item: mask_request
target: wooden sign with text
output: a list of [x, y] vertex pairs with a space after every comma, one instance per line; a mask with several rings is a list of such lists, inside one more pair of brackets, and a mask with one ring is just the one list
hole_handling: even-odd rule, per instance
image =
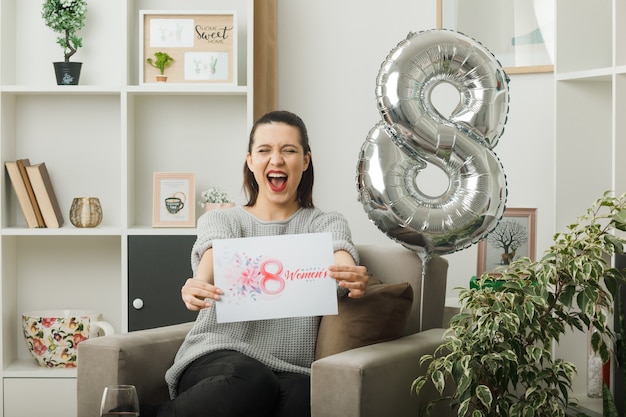
[[168, 76], [167, 83], [215, 83], [237, 85], [237, 24], [235, 11], [213, 12], [151, 11], [141, 10], [140, 15], [140, 31], [142, 50], [140, 61], [140, 84], [156, 82], [156, 75], [160, 74], [160, 70], [147, 63], [147, 58], [155, 59], [155, 52], [165, 52], [174, 59], [173, 64], [164, 70], [164, 75]]

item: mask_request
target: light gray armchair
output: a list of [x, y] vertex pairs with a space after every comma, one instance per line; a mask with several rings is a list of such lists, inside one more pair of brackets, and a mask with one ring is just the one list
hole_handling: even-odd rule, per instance
[[[311, 396], [313, 417], [416, 417], [420, 407], [439, 395], [435, 390], [424, 388], [418, 397], [411, 392], [411, 383], [420, 373], [419, 360], [423, 354], [432, 354], [440, 343], [444, 331], [442, 327], [448, 263], [444, 258], [434, 257], [428, 262], [422, 284], [422, 263], [416, 254], [399, 246], [362, 246], [357, 247], [363, 263], [375, 277], [386, 283], [409, 282], [413, 290], [412, 311], [407, 322], [404, 336], [393, 340], [352, 349], [316, 360], [312, 365]], [[90, 339], [79, 345], [77, 390], [79, 417], [98, 417], [101, 394], [106, 385], [135, 384], [141, 403], [154, 404], [168, 400], [168, 391], [164, 379], [165, 372], [171, 364], [179, 347], [192, 324], [183, 324]], [[454, 415], [449, 407], [444, 406], [437, 409], [437, 416]]]

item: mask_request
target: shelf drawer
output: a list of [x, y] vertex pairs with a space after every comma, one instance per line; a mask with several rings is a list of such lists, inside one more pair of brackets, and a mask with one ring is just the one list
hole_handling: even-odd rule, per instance
[[51, 417], [65, 417], [77, 415], [76, 378], [4, 378], [4, 417], [42, 416]]

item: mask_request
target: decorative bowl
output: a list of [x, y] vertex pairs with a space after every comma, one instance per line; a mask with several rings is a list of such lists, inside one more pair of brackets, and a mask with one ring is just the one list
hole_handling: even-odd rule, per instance
[[42, 310], [29, 312], [22, 314], [22, 324], [26, 345], [33, 356], [40, 366], [49, 367], [76, 367], [78, 345], [83, 341], [101, 334], [113, 334], [114, 330], [111, 324], [100, 320], [101, 314], [95, 311], [87, 310]]

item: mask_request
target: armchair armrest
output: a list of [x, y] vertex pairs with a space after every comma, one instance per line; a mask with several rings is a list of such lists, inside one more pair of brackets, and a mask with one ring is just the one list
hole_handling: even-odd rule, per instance
[[78, 415], [82, 417], [98, 417], [101, 398], [105, 386], [109, 385], [130, 384], [135, 385], [141, 402], [148, 404], [158, 404], [170, 398], [164, 378], [166, 370], [170, 367], [179, 348], [193, 323], [185, 323], [170, 326], [88, 339], [79, 345], [77, 359], [77, 376]]
[[[387, 342], [362, 347], [326, 357], [314, 362], [312, 366], [311, 389], [312, 417], [377, 417], [381, 416], [408, 417], [415, 417], [420, 409], [430, 401], [439, 398], [438, 392], [431, 386], [425, 386], [418, 396], [410, 390], [413, 380], [424, 373], [425, 369], [420, 369], [419, 360], [423, 354], [432, 354], [441, 343], [445, 329], [432, 329]], [[441, 416], [454, 416], [455, 412], [443, 404], [438, 406], [434, 415]]]

